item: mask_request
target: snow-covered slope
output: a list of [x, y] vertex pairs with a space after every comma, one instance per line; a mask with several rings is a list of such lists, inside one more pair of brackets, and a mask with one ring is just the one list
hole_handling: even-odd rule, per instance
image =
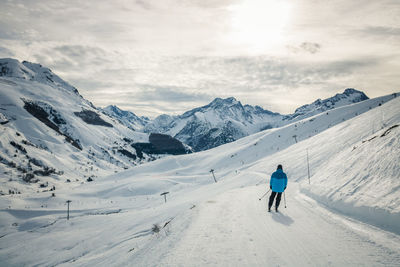
[[[311, 178], [311, 185], [303, 184], [302, 191], [330, 207], [350, 216], [379, 226], [400, 234], [400, 125], [399, 114], [396, 110], [395, 102], [393, 102], [390, 111], [375, 112], [372, 116], [364, 116], [355, 121], [351, 121], [336, 130], [337, 139], [342, 137], [341, 129], [349, 126], [363, 128], [362, 125], [369, 125], [370, 129], [364, 127], [366, 131], [357, 142], [352, 142], [352, 145], [333, 155], [322, 167], [314, 169]], [[398, 106], [400, 101], [396, 101]], [[327, 138], [326, 142], [331, 141]]]
[[117, 119], [123, 124], [129, 128], [134, 129], [132, 130], [138, 131], [142, 130], [145, 125], [150, 121], [150, 119], [146, 117], [139, 117], [132, 112], [128, 111], [121, 110], [121, 109], [114, 105], [110, 105], [106, 107], [101, 110], [110, 116], [113, 117]]
[[[8, 265], [68, 265], [159, 266], [238, 265], [267, 266], [271, 265], [396, 266], [400, 258], [399, 218], [400, 212], [400, 167], [398, 163], [400, 125], [400, 98], [390, 95], [339, 108], [278, 128], [266, 130], [210, 150], [188, 155], [168, 157], [138, 166], [124, 172], [97, 179], [94, 183], [78, 186], [72, 191], [67, 187], [60, 187], [55, 198], [49, 198], [49, 193], [1, 196], [1, 244], [0, 261]], [[290, 180], [285, 197], [288, 209], [281, 208], [281, 214], [267, 214], [265, 201], [257, 201], [266, 192], [270, 174], [276, 169], [277, 164], [282, 164]], [[306, 192], [318, 200], [326, 195], [324, 202], [332, 212], [299, 192]], [[309, 154], [312, 185], [308, 185], [306, 150]], [[71, 200], [71, 219], [66, 221], [66, 200]], [[360, 220], [364, 223], [342, 216], [342, 212]], [[213, 169], [218, 183], [214, 182], [210, 169]], [[162, 192], [168, 192], [165, 204]], [[384, 212], [384, 220], [376, 220]]]
[[49, 85], [55, 88], [62, 90], [67, 90], [79, 94], [78, 90], [63, 80], [58, 76], [54, 74], [51, 70], [45, 67], [40, 64], [24, 61], [21, 63], [17, 60], [9, 58], [2, 58], [0, 61], [0, 76], [35, 81], [40, 83]]
[[245, 136], [267, 129], [278, 127], [292, 123], [332, 109], [367, 100], [368, 98], [364, 93], [353, 89], [347, 89], [342, 93], [323, 100], [319, 99], [312, 103], [296, 109], [295, 113], [288, 115], [283, 115], [266, 110], [258, 106], [243, 105], [233, 97], [225, 99], [217, 98], [208, 105], [188, 111], [181, 115], [177, 116], [162, 115], [146, 125], [144, 129], [147, 132], [166, 133], [173, 136], [192, 147], [196, 151], [200, 151], [208, 149], [237, 140]]
[[38, 184], [31, 184], [39, 181], [44, 188], [39, 190], [47, 190], [66, 182], [78, 184], [95, 179], [99, 176], [121, 171], [144, 161], [151, 160], [152, 156], [142, 153], [138, 154], [132, 144], [150, 142], [148, 134], [133, 131], [117, 121], [106, 115], [81, 96], [77, 90], [54, 74], [49, 69], [37, 64], [26, 62], [21, 63], [13, 59], [0, 59], [0, 132], [0, 172], [4, 175], [0, 182], [2, 194], [25, 192], [27, 189], [36, 193]]

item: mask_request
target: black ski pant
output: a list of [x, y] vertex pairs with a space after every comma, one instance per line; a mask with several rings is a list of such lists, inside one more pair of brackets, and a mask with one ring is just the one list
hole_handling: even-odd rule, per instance
[[270, 210], [272, 206], [274, 201], [276, 195], [276, 197], [275, 208], [278, 209], [279, 205], [281, 200], [282, 192], [275, 192], [273, 190], [269, 199], [269, 203], [268, 207]]

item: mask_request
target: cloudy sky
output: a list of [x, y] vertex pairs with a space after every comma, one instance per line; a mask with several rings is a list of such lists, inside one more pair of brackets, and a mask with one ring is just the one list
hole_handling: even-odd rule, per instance
[[216, 97], [235, 97], [244, 104], [259, 105], [266, 109], [282, 113], [292, 113], [296, 107], [321, 98], [329, 97], [349, 87], [363, 90], [370, 98], [400, 91], [400, 0], [335, 0], [329, 1], [307, 0], [88, 0], [0, 0], [0, 57], [9, 57], [41, 63], [76, 87], [84, 97], [101, 107], [112, 104], [140, 115], [153, 117], [162, 113], [179, 114], [189, 109], [207, 104]]

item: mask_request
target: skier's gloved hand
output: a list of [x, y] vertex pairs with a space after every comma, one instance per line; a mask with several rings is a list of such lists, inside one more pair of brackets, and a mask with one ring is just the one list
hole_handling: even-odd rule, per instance
[[271, 191], [272, 190], [272, 186], [270, 186]]
[[286, 190], [286, 187], [283, 189]]

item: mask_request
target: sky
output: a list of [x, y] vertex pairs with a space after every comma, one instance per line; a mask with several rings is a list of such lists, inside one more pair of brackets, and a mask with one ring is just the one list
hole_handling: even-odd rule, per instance
[[162, 114], [178, 115], [190, 109], [207, 104], [217, 97], [234, 97], [243, 104], [258, 105], [266, 109], [284, 114], [292, 113], [299, 106], [343, 92], [347, 87], [362, 90], [371, 98], [400, 91], [400, 0], [369, 1], [365, 0], [336, 0], [328, 1], [306, 0], [103, 0], [0, 0], [0, 58], [9, 57], [42, 64], [78, 89], [83, 96], [100, 108], [112, 104], [136, 114], [152, 117]]

